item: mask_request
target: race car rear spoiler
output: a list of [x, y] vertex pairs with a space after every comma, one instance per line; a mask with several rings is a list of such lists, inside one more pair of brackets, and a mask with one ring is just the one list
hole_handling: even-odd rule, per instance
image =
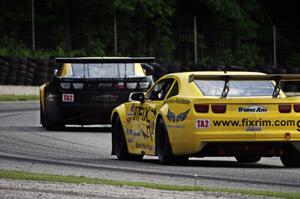
[[300, 81], [300, 74], [268, 74], [264, 75], [264, 74], [260, 75], [256, 74], [242, 75], [232, 75], [228, 74], [218, 75], [199, 75], [191, 74], [188, 79], [189, 83], [190, 83], [195, 80], [223, 80], [224, 82], [224, 87], [221, 96], [222, 98], [226, 98], [230, 88], [229, 87], [229, 81], [236, 80], [243, 81], [247, 81], [251, 80], [253, 81], [270, 80], [275, 81], [275, 85], [274, 89], [273, 94], [272, 93], [273, 98], [277, 98], [279, 94], [281, 89], [280, 82], [283, 81]]
[[55, 59], [56, 63], [98, 63], [153, 63], [155, 62], [155, 58], [153, 57], [71, 57], [58, 57], [56, 58]]
[[260, 80], [265, 80], [284, 81], [300, 81], [300, 74], [275, 74], [259, 75], [255, 74], [243, 75], [232, 75], [228, 74], [218, 75], [207, 75], [209, 74], [202, 75], [198, 75], [193, 74], [189, 75], [189, 83], [195, 80], [222, 80], [226, 81], [237, 80], [244, 81], [255, 80], [259, 81]]

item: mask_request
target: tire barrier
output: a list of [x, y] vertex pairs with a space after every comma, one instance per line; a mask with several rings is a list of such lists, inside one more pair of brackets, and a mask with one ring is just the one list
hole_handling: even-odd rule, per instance
[[[38, 86], [43, 84], [43, 83], [47, 82], [52, 75], [56, 64], [48, 59], [32, 58], [21, 58], [9, 56], [5, 57], [0, 57], [0, 85], [34, 85]], [[50, 63], [51, 62], [51, 66]]]
[[[57, 67], [55, 63], [54, 59], [44, 59], [31, 57], [25, 58], [20, 58], [12, 56], [0, 56], [0, 85], [33, 85], [38, 86], [43, 84], [53, 77], [54, 71]], [[151, 64], [154, 69], [153, 75], [155, 80], [168, 73], [178, 72], [183, 71], [222, 71], [226, 70], [239, 71], [256, 71], [265, 73], [269, 74], [282, 73], [288, 73], [295, 74], [300, 73], [300, 69], [298, 67], [284, 66], [280, 66], [280, 65], [276, 67], [267, 65], [259, 65], [255, 67], [250, 68], [238, 66], [220, 66], [198, 65], [182, 65], [177, 62], [166, 62], [161, 64]], [[289, 82], [282, 85], [283, 89], [287, 91], [300, 91], [300, 82]]]

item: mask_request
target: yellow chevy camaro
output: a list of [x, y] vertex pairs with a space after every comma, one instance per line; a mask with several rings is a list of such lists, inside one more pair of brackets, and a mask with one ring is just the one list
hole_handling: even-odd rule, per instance
[[169, 74], [162, 77], [145, 93], [139, 92], [130, 94], [130, 102], [124, 103], [114, 109], [111, 116], [112, 126], [112, 154], [117, 156], [121, 160], [135, 160], [142, 159], [144, 155], [158, 156], [160, 162], [164, 164], [181, 163], [187, 161], [189, 157], [226, 156], [234, 156], [239, 163], [256, 163], [263, 157], [279, 156], [285, 167], [300, 167], [300, 97], [286, 97], [280, 86], [281, 81], [300, 81], [300, 74], [275, 74], [269, 75], [256, 72], [186, 72]]

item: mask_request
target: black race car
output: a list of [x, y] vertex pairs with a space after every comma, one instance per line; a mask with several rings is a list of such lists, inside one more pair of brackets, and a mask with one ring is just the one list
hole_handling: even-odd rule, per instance
[[100, 124], [109, 124], [111, 112], [115, 107], [127, 101], [130, 93], [138, 91], [144, 92], [153, 85], [153, 80], [151, 74], [151, 67], [148, 63], [154, 63], [156, 58], [150, 57], [83, 57], [79, 58], [55, 58], [56, 64], [60, 66], [56, 74], [51, 80], [40, 87], [40, 121], [43, 127], [49, 130], [61, 129], [67, 124], [77, 124], [81, 125]]

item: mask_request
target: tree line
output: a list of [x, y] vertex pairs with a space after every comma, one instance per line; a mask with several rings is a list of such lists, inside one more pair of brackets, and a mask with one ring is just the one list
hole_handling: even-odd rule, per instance
[[[24, 57], [33, 56], [41, 57], [58, 56], [154, 56], [161, 62], [170, 62], [174, 65], [195, 65], [195, 48], [198, 65], [208, 66], [219, 65], [238, 65], [250, 68], [259, 65], [288, 65], [299, 66], [299, 23], [297, 19], [297, 0], [288, 0], [283, 3], [265, 0], [123, 0], [49, 0], [45, 1], [39, 0], [2, 0], [0, 7], [0, 56], [11, 55]], [[32, 18], [34, 14], [34, 29], [35, 51], [32, 50]]]

